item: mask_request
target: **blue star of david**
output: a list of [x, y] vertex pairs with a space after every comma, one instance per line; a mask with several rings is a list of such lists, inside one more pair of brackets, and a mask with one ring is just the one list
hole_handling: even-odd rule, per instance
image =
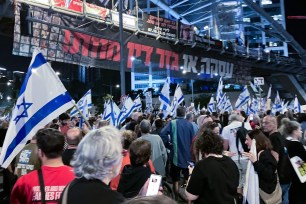
[[122, 108], [122, 112], [125, 113], [127, 112], [127, 109], [124, 105]]
[[[16, 120], [15, 124], [17, 124], [20, 119], [24, 117], [26, 117], [24, 118], [28, 117], [27, 108], [28, 110], [33, 103], [27, 103], [25, 100], [25, 98], [23, 98], [22, 103], [18, 105], [17, 106], [18, 110], [18, 114], [14, 120], [15, 122]], [[22, 109], [21, 107], [23, 107], [23, 111]]]

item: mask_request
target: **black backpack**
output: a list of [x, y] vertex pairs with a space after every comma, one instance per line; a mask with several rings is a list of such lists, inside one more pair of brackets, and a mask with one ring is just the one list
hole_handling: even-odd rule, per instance
[[246, 134], [247, 136], [248, 131], [245, 127], [244, 129], [244, 122], [242, 122], [242, 126], [237, 130], [236, 135], [236, 144], [237, 150], [239, 155], [241, 155], [241, 152], [239, 150], [239, 140], [240, 140], [242, 147], [244, 151], [245, 152], [249, 152], [248, 146], [245, 144], [246, 138]]

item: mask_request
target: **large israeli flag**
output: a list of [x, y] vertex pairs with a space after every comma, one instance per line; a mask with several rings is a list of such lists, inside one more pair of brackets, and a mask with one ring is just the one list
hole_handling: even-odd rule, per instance
[[[258, 175], [254, 168], [254, 167], [251, 161], [248, 161], [248, 164], [246, 174], [246, 182], [243, 191], [243, 204], [247, 204], [245, 203], [252, 204], [260, 204], [259, 193], [259, 184]], [[253, 139], [250, 151], [253, 155], [257, 155], [256, 147], [256, 143], [255, 139]]]
[[246, 86], [244, 86], [242, 92], [239, 96], [237, 100], [235, 105], [235, 109], [239, 109], [243, 107], [246, 103], [247, 104], [250, 98], [250, 94]]
[[160, 100], [161, 104], [160, 108], [163, 112], [164, 117], [171, 111], [170, 94], [170, 82], [168, 77], [167, 80], [166, 80], [162, 89], [159, 97], [159, 102]]
[[174, 95], [171, 105], [171, 112], [172, 116], [176, 116], [176, 110], [180, 104], [184, 101], [184, 96], [182, 91], [179, 85], [177, 85]]
[[[79, 109], [83, 112], [85, 111], [85, 114], [88, 115], [88, 113], [87, 113], [90, 108], [92, 108], [92, 97], [91, 90], [88, 90], [82, 98], [78, 101], [76, 105], [77, 105]], [[76, 116], [78, 114], [78, 110], [75, 108], [73, 108], [70, 113], [70, 117]]]
[[297, 113], [301, 113], [301, 106], [296, 95], [295, 94], [294, 105], [294, 112]]
[[75, 103], [54, 71], [39, 50], [35, 50], [27, 73], [23, 83], [14, 109], [12, 113], [12, 117], [10, 121], [10, 125], [7, 132], [1, 153], [0, 159], [0, 163], [3, 168], [7, 168], [15, 156], [19, 153], [26, 143], [29, 140], [36, 134], [37, 130], [41, 129], [59, 115], [72, 107]]

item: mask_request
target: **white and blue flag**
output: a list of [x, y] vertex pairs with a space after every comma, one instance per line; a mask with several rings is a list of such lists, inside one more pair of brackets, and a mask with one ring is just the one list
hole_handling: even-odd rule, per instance
[[302, 111], [301, 110], [301, 106], [296, 95], [295, 94], [294, 105], [294, 112], [297, 113], [301, 113]]
[[282, 104], [279, 94], [278, 90], [277, 92], [274, 103], [275, 106], [274, 107], [276, 112], [282, 112]]
[[229, 114], [230, 113], [233, 111], [233, 108], [230, 100], [228, 96], [227, 97], [226, 103], [223, 109], [225, 113], [226, 110]]
[[151, 91], [147, 91], [145, 94], [146, 105], [145, 112], [147, 113], [151, 113], [153, 110], [152, 93]]
[[258, 100], [254, 97], [253, 97], [250, 107], [249, 111], [251, 112], [249, 113], [256, 114], [257, 114], [257, 113], [259, 109], [259, 104]]
[[239, 109], [243, 107], [246, 103], [247, 104], [250, 99], [250, 94], [246, 86], [244, 86], [242, 92], [239, 96], [237, 100], [235, 105], [235, 109]]
[[216, 112], [215, 101], [214, 100], [214, 96], [212, 95], [210, 99], [209, 103], [207, 107], [208, 107], [208, 111], [212, 113], [212, 112]]
[[7, 168], [13, 159], [21, 150], [27, 142], [29, 140], [35, 135], [37, 131], [46, 125], [59, 115], [72, 107], [75, 103], [52, 68], [46, 60], [40, 51], [36, 50], [33, 53], [32, 59], [23, 83], [15, 106], [13, 110], [12, 115], [0, 156], [0, 163], [3, 168]]
[[140, 96], [139, 95], [135, 98], [134, 102], [135, 110], [139, 110], [138, 111], [140, 110], [141, 112], [142, 108], [142, 104]]
[[271, 98], [271, 93], [272, 85], [270, 85], [267, 96], [267, 99]]
[[116, 104], [116, 103], [113, 102], [113, 100], [109, 100], [107, 104], [106, 105], [105, 109], [103, 113], [102, 119], [105, 120], [110, 121], [110, 125], [112, 125], [116, 127], [117, 125], [117, 119], [120, 113], [120, 109], [119, 108]]
[[117, 123], [118, 125], [123, 123], [127, 117], [129, 117], [135, 109], [137, 104], [135, 106], [135, 104], [129, 96], [124, 102], [124, 103], [119, 114], [117, 119]]
[[170, 83], [169, 78], [167, 78], [161, 91], [159, 98], [159, 100], [161, 103], [160, 109], [163, 111], [163, 115], [165, 115], [162, 117], [166, 117], [167, 115], [171, 110], [170, 93]]
[[177, 85], [174, 95], [171, 105], [171, 112], [172, 116], [174, 116], [175, 118], [176, 114], [176, 110], [180, 104], [184, 101], [184, 96], [182, 91], [179, 85]]
[[[259, 191], [259, 184], [258, 175], [254, 168], [254, 167], [251, 161], [248, 161], [248, 164], [246, 174], [246, 181], [245, 185], [243, 189], [243, 204], [247, 204], [245, 203], [252, 204], [260, 204]], [[256, 141], [257, 140], [253, 139], [250, 151], [253, 155], [257, 155], [256, 146]]]
[[223, 95], [223, 82], [222, 77], [220, 77], [218, 86], [216, 94], [216, 102], [218, 106], [221, 105], [219, 104], [221, 99], [222, 99]]
[[[92, 97], [91, 90], [88, 90], [82, 98], [78, 101], [76, 105], [77, 105], [79, 109], [87, 115], [88, 115], [88, 111], [91, 107], [92, 109]], [[78, 110], [74, 107], [71, 111], [70, 113], [70, 117], [71, 117], [75, 116], [79, 114]]]

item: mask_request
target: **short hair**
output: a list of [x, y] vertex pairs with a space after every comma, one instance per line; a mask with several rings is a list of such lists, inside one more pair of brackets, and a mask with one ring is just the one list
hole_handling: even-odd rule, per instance
[[234, 113], [230, 115], [229, 118], [229, 123], [233, 122], [234, 121], [240, 121], [241, 120], [241, 116], [238, 114]]
[[137, 167], [142, 166], [148, 162], [150, 158], [151, 154], [151, 144], [149, 141], [141, 139], [136, 139], [138, 140], [133, 141], [129, 149], [131, 165], [134, 167]]
[[63, 121], [64, 120], [70, 119], [69, 115], [66, 113], [61, 113], [63, 114], [59, 115], [59, 120]]
[[211, 116], [209, 115], [200, 115], [197, 120], [197, 124], [199, 128], [203, 125], [205, 119], [207, 118], [211, 118]]
[[280, 133], [281, 131], [284, 135], [289, 136], [294, 132], [292, 131], [294, 131], [301, 127], [300, 123], [299, 123], [295, 121], [291, 121], [291, 120], [287, 118], [283, 118], [281, 121]]
[[255, 139], [256, 141], [256, 147], [258, 153], [259, 151], [269, 149], [267, 150], [272, 150], [272, 146], [270, 141], [269, 138], [264, 135], [262, 131], [258, 129], [255, 129], [251, 131], [248, 134], [248, 135], [251, 139]]
[[126, 130], [122, 132], [123, 144], [123, 148], [127, 150], [128, 149], [129, 149], [131, 143], [136, 139], [137, 139], [137, 137], [135, 133], [136, 132], [134, 132], [130, 130]]
[[109, 124], [109, 122], [105, 120], [99, 120], [95, 123], [97, 123], [96, 127], [99, 128], [106, 126], [110, 125]]
[[197, 150], [200, 149], [203, 144], [203, 138], [207, 135], [212, 134], [216, 134], [212, 131], [217, 127], [219, 127], [218, 123], [212, 121], [208, 121], [208, 122], [202, 125], [196, 134], [195, 147]]
[[158, 128], [163, 128], [163, 123], [162, 119], [157, 119], [153, 122], [155, 123], [155, 127]]
[[150, 132], [152, 128], [151, 124], [149, 120], [142, 120], [140, 123], [140, 129], [141, 133], [146, 134]]
[[185, 117], [186, 112], [186, 108], [182, 106], [181, 106], [176, 109], [177, 117]]
[[63, 152], [65, 139], [63, 134], [59, 131], [51, 128], [47, 128], [45, 129], [41, 129], [35, 134], [37, 139], [36, 138], [37, 143], [37, 147], [44, 153], [47, 158], [56, 158], [61, 156], [62, 152]]
[[54, 123], [50, 125], [50, 128], [53, 129], [59, 130], [59, 125]]
[[223, 150], [223, 139], [218, 135], [211, 133], [210, 133], [203, 136], [202, 137], [202, 142], [200, 148], [201, 152], [205, 153], [206, 154], [211, 154], [209, 153], [218, 154], [222, 154]]
[[186, 114], [186, 120], [194, 119], [194, 114], [191, 112], [190, 112]]
[[125, 204], [176, 204], [176, 202], [170, 198], [164, 195], [156, 195], [154, 196], [138, 196], [128, 200], [123, 203]]
[[75, 176], [79, 178], [83, 177], [87, 179], [97, 179], [101, 180], [105, 178], [113, 171], [113, 167], [121, 162], [121, 155], [122, 151], [121, 136], [120, 132], [114, 127], [110, 126], [106, 126], [99, 129], [93, 130], [88, 133], [83, 139], [80, 143], [77, 149], [71, 162], [71, 164], [74, 168]]
[[83, 136], [82, 130], [80, 128], [76, 127], [68, 129], [67, 133], [66, 134], [66, 139], [68, 144], [71, 145], [75, 145], [77, 146], [80, 142]]

